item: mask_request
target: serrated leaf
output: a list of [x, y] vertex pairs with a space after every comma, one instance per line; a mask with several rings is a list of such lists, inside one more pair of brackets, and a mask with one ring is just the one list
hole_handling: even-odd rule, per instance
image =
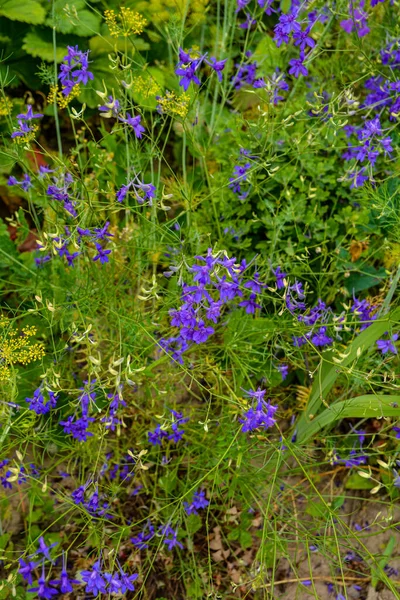
[[0, 15], [8, 18], [11, 20], [21, 21], [26, 23], [37, 24], [42, 24], [45, 19], [45, 10], [37, 0], [24, 0], [22, 4], [20, 0], [0, 0]]
[[[35, 57], [39, 57], [46, 61], [50, 62], [54, 62], [54, 56], [53, 43], [51, 37], [51, 33], [47, 31], [39, 34], [38, 32], [32, 31], [27, 34], [24, 39], [22, 48], [29, 54]], [[56, 48], [56, 61], [61, 62], [66, 52], [64, 48]]]

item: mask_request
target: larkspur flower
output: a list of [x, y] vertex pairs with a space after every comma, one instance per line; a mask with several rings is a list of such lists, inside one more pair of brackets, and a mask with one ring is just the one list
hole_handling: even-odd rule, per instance
[[296, 78], [297, 78], [301, 75], [306, 76], [308, 75], [308, 70], [304, 64], [304, 54], [302, 51], [298, 59], [293, 59], [289, 60], [289, 63], [290, 67], [288, 72]]
[[36, 554], [40, 554], [44, 556], [47, 560], [52, 561], [52, 559], [50, 555], [50, 549], [58, 545], [58, 543], [57, 542], [49, 545], [50, 546], [47, 546], [43, 537], [44, 536], [40, 536], [38, 542], [39, 542], [39, 546], [35, 553], [36, 556]]
[[211, 57], [209, 62], [207, 59], [206, 62], [217, 75], [218, 80], [222, 83], [222, 71], [224, 70], [227, 59], [225, 59], [218, 61], [215, 57]]
[[59, 588], [59, 589], [62, 594], [66, 594], [74, 591], [73, 585], [79, 585], [81, 582], [78, 580], [71, 578], [68, 573], [67, 568], [66, 555], [63, 550], [63, 561], [62, 570], [59, 579], [53, 580], [50, 581], [50, 584]]
[[376, 344], [377, 344], [378, 348], [381, 352], [383, 354], [389, 353], [396, 354], [398, 353], [396, 346], [394, 345], [397, 340], [398, 340], [399, 336], [397, 333], [392, 335], [389, 339], [383, 339], [377, 340]]
[[60, 72], [58, 76], [62, 85], [62, 91], [63, 95], [67, 96], [71, 93], [74, 86], [80, 83], [87, 85], [88, 81], [94, 79], [93, 73], [88, 70], [89, 62], [88, 57], [90, 51], [84, 52], [79, 50], [78, 46], [67, 46], [67, 54], [64, 58], [60, 68]]
[[112, 250], [103, 248], [100, 243], [95, 243], [97, 253], [92, 259], [93, 261], [97, 261], [98, 259], [101, 264], [105, 264], [109, 262], [109, 260], [108, 255], [112, 252], [110, 251]]
[[58, 594], [58, 591], [48, 586], [45, 574], [45, 566], [43, 562], [42, 569], [42, 575], [38, 580], [38, 584], [36, 587], [28, 588], [27, 592], [37, 592], [39, 598], [43, 598], [47, 600], [51, 600], [52, 597]]
[[174, 529], [168, 525], [165, 526], [161, 526], [159, 530], [163, 538], [163, 542], [167, 547], [170, 552], [173, 548], [178, 547], [183, 550], [183, 544], [177, 539], [178, 533], [178, 529]]
[[33, 582], [33, 572], [37, 567], [39, 564], [38, 562], [34, 562], [29, 560], [27, 561], [21, 558], [18, 559], [20, 565], [18, 571], [22, 576], [24, 580], [28, 582], [31, 586]]
[[88, 593], [92, 593], [96, 597], [99, 593], [106, 594], [106, 581], [103, 573], [102, 573], [100, 561], [98, 559], [93, 565], [91, 569], [85, 570], [80, 573], [81, 578], [86, 585], [85, 591]]
[[119, 121], [123, 123], [127, 124], [133, 128], [136, 138], [141, 139], [142, 137], [143, 132], [145, 132], [145, 128], [141, 125], [141, 115], [133, 116], [131, 117], [130, 113], [126, 113], [126, 118], [118, 117]]
[[198, 514], [198, 510], [205, 508], [209, 505], [209, 501], [206, 499], [204, 490], [199, 490], [194, 493], [191, 503], [185, 502], [183, 503], [185, 510], [188, 515], [193, 514]]
[[246, 392], [247, 395], [254, 400], [253, 407], [245, 412], [242, 419], [238, 419], [241, 424], [242, 422], [242, 432], [244, 433], [253, 431], [261, 427], [267, 429], [273, 426], [276, 421], [273, 417], [279, 407], [270, 404], [270, 401], [266, 402], [263, 398], [266, 392], [267, 391], [259, 389], [256, 391], [251, 390]]

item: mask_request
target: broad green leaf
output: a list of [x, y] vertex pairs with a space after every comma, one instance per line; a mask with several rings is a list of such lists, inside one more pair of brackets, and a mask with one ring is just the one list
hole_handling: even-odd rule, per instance
[[377, 483], [373, 481], [360, 476], [357, 472], [352, 472], [349, 476], [345, 484], [345, 489], [360, 490], [369, 490], [374, 488]]
[[311, 421], [298, 432], [297, 441], [304, 443], [315, 435], [320, 431], [333, 424], [340, 419], [347, 418], [365, 418], [400, 417], [400, 395], [380, 395], [365, 395], [350, 399], [334, 403]]
[[[29, 54], [35, 57], [39, 57], [44, 60], [50, 62], [54, 62], [54, 54], [52, 38], [50, 31], [36, 32], [38, 31], [32, 31], [27, 34], [24, 39], [22, 48]], [[56, 48], [56, 61], [61, 62], [66, 52], [65, 48]]]
[[326, 399], [340, 373], [353, 363], [355, 364], [360, 357], [389, 329], [400, 320], [400, 308], [398, 308], [391, 313], [377, 320], [371, 325], [357, 336], [345, 351], [341, 352], [346, 357], [340, 362], [333, 361], [333, 355], [332, 351], [325, 352], [322, 357], [322, 361], [315, 378], [308, 404], [298, 423], [298, 439], [302, 439], [311, 424], [316, 422], [311, 420], [313, 419]]
[[26, 23], [37, 24], [43, 23], [45, 18], [45, 10], [37, 0], [23, 0], [23, 3], [19, 0], [0, 0], [0, 16], [4, 16], [12, 20], [21, 21]]

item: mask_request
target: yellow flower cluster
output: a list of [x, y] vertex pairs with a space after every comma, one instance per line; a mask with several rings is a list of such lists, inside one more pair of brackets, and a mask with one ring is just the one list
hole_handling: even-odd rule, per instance
[[105, 20], [110, 32], [110, 35], [116, 37], [122, 36], [127, 37], [133, 34], [138, 35], [142, 33], [148, 21], [140, 14], [127, 7], [121, 7], [117, 15], [113, 9], [107, 9], [104, 13]]
[[155, 96], [161, 92], [161, 88], [155, 80], [151, 78], [145, 78], [141, 76], [133, 78], [133, 88], [134, 92], [141, 94], [145, 97]]
[[78, 97], [81, 91], [79, 84], [76, 84], [72, 89], [68, 96], [65, 96], [62, 92], [62, 90], [59, 90], [57, 86], [51, 86], [50, 91], [48, 95], [47, 100], [50, 104], [54, 104], [55, 98], [60, 109], [65, 109], [74, 98]]
[[184, 118], [186, 117], [189, 109], [190, 96], [186, 93], [182, 93], [179, 97], [174, 92], [166, 91], [165, 96], [158, 98], [158, 105], [163, 113], [166, 113], [172, 116]]
[[186, 25], [193, 26], [199, 25], [205, 22], [206, 18], [206, 11], [209, 0], [197, 0], [188, 4], [187, 0], [140, 0], [136, 5], [136, 8], [150, 14], [153, 22], [158, 25], [162, 25], [172, 19], [182, 20], [186, 15]]
[[0, 116], [6, 116], [10, 114], [11, 112], [12, 106], [13, 104], [10, 98], [6, 97], [2, 98], [0, 98]]
[[45, 354], [44, 346], [42, 343], [32, 342], [31, 338], [37, 334], [37, 328], [34, 326], [26, 326], [19, 332], [11, 327], [8, 320], [3, 316], [0, 319], [0, 326], [3, 331], [0, 342], [0, 380], [5, 380], [9, 378], [10, 374], [10, 366], [14, 364], [26, 365], [34, 361], [42, 358]]
[[23, 136], [20, 136], [13, 138], [14, 143], [20, 144], [25, 143], [27, 143], [35, 139], [36, 133], [39, 129], [39, 125], [31, 125], [31, 131], [27, 133]]

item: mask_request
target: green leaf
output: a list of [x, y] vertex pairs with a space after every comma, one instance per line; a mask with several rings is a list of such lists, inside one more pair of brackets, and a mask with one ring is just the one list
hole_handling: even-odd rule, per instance
[[298, 436], [298, 440], [304, 443], [323, 429], [333, 424], [340, 419], [347, 418], [365, 418], [400, 417], [400, 396], [396, 395], [380, 395], [365, 395], [350, 399], [334, 403], [309, 423], [301, 431]]
[[[35, 57], [39, 57], [44, 60], [50, 62], [54, 62], [54, 53], [51, 31], [36, 32], [38, 31], [32, 31], [25, 36], [22, 47], [27, 53]], [[56, 62], [61, 62], [66, 52], [65, 48], [56, 48]]]
[[360, 490], [369, 490], [374, 488], [376, 484], [375, 482], [360, 476], [358, 473], [355, 472], [350, 474], [345, 484], [345, 489]]
[[321, 406], [326, 399], [336, 380], [342, 371], [346, 367], [352, 363], [356, 364], [357, 360], [387, 331], [391, 329], [393, 325], [400, 320], [400, 308], [397, 309], [376, 321], [366, 329], [359, 334], [342, 354], [346, 356], [340, 363], [333, 361], [333, 355], [332, 351], [325, 352], [322, 357], [321, 364], [316, 375], [308, 404], [298, 423], [298, 440], [309, 439], [308, 429], [315, 421], [312, 420], [318, 412]]
[[12, 20], [20, 21], [33, 24], [43, 24], [45, 17], [45, 10], [37, 0], [23, 0], [23, 3], [19, 0], [0, 0], [0, 16], [4, 16]]
[[202, 521], [200, 516], [198, 515], [192, 514], [187, 517], [187, 518], [185, 522], [185, 527], [188, 534], [193, 536], [201, 527], [202, 525]]
[[374, 565], [371, 569], [371, 584], [374, 589], [378, 583], [381, 579], [384, 581], [380, 576], [382, 572], [384, 573], [383, 569], [387, 564], [389, 560], [392, 555], [396, 545], [396, 539], [392, 534], [383, 553], [382, 557], [379, 561], [377, 569]]

